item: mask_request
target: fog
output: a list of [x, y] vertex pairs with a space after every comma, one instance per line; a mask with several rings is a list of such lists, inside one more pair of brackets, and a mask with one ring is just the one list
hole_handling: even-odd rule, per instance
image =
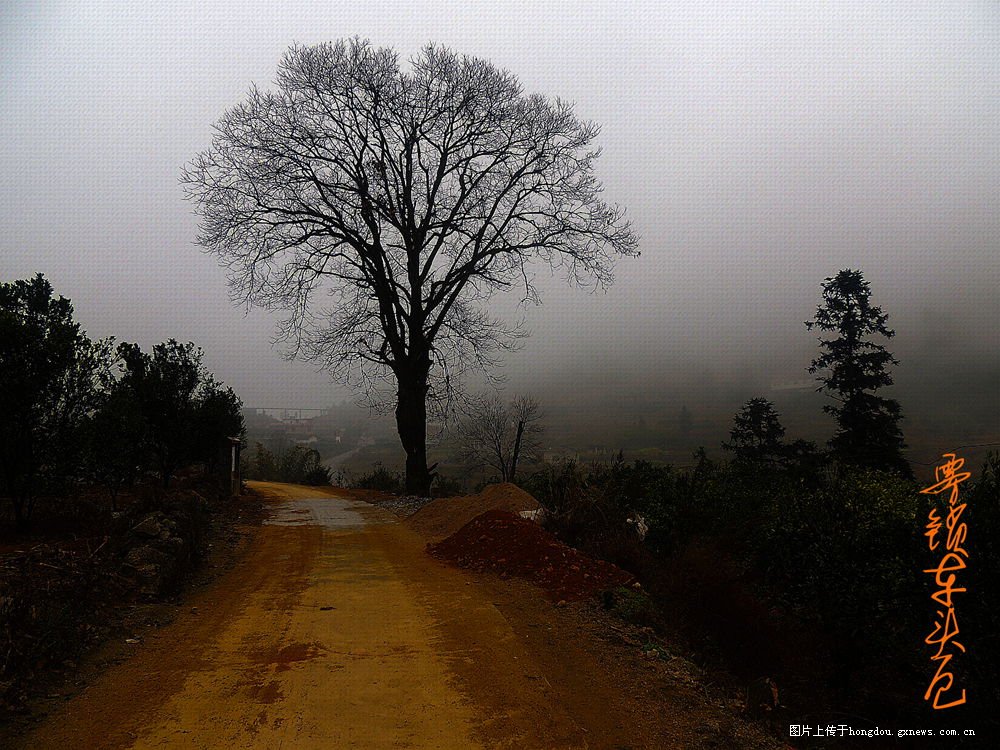
[[952, 445], [1000, 426], [1000, 295], [1000, 7], [995, 2], [663, 3], [461, 3], [202, 3], [12, 2], [0, 9], [0, 253], [0, 279], [7, 281], [42, 271], [73, 305], [90, 336], [112, 335], [147, 346], [172, 336], [201, 344], [209, 367], [251, 406], [319, 407], [349, 395], [307, 364], [284, 361], [270, 343], [278, 317], [230, 304], [224, 271], [195, 245], [196, 220], [178, 182], [181, 167], [209, 144], [212, 124], [254, 84], [269, 86], [282, 53], [292, 42], [313, 43], [358, 35], [409, 56], [430, 40], [490, 61], [517, 74], [527, 90], [574, 101], [579, 115], [602, 124], [597, 171], [609, 201], [626, 206], [641, 238], [642, 256], [618, 263], [615, 285], [590, 295], [538, 269], [543, 304], [523, 311], [533, 336], [505, 364], [510, 389], [535, 390], [572, 412], [649, 405], [673, 416], [683, 402], [730, 414], [748, 397], [767, 394], [795, 418], [799, 403], [773, 386], [803, 381], [817, 342], [802, 324], [815, 313], [823, 279], [846, 267], [861, 268], [898, 334], [889, 347], [899, 359], [897, 394], [913, 424]]

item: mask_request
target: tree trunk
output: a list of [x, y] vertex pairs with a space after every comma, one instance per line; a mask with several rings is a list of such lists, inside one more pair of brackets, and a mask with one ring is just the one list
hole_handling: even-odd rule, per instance
[[395, 412], [399, 437], [406, 454], [405, 493], [424, 497], [430, 496], [430, 487], [433, 477], [427, 466], [426, 453], [426, 409], [427, 375], [426, 371], [422, 373], [397, 373], [398, 382], [397, 403]]
[[509, 478], [505, 481], [514, 482], [524, 428], [524, 421], [519, 419], [510, 467]]

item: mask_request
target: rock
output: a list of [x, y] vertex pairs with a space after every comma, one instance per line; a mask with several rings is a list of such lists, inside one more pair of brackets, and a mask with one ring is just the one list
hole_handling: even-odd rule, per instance
[[155, 540], [152, 545], [156, 549], [172, 557], [181, 557], [187, 545], [184, 539], [178, 536], [169, 536]]
[[125, 558], [125, 568], [127, 573], [131, 569], [138, 584], [139, 593], [145, 596], [154, 597], [160, 595], [166, 587], [170, 583], [178, 565], [177, 558], [147, 544], [130, 549]]
[[147, 538], [157, 538], [163, 533], [164, 529], [160, 521], [157, 517], [158, 514], [154, 514], [147, 517], [132, 529], [133, 534]]
[[137, 569], [144, 567], [151, 566], [163, 568], [169, 565], [173, 562], [171, 556], [149, 545], [141, 545], [131, 549], [126, 556], [126, 563], [131, 566]]

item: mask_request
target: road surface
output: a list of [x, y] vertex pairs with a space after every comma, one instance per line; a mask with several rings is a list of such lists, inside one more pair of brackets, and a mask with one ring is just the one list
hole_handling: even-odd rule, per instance
[[269, 516], [240, 566], [191, 602], [193, 609], [143, 643], [126, 663], [114, 667], [55, 714], [27, 740], [26, 747], [81, 748], [227, 748], [362, 748], [587, 747], [586, 732], [551, 695], [546, 679], [488, 596], [468, 575], [433, 560], [423, 551], [424, 541], [385, 512], [365, 503], [337, 498], [332, 491], [256, 482], [253, 487], [268, 496]]
[[356, 748], [509, 748], [519, 750], [537, 748], [774, 748], [780, 744], [733, 714], [717, 692], [710, 695], [691, 664], [677, 657], [665, 662], [641, 657], [636, 639], [607, 640], [600, 618], [572, 608], [556, 608], [527, 583], [479, 577], [436, 561], [424, 552], [424, 540], [388, 513], [336, 491], [269, 483], [252, 483], [265, 498], [268, 514], [231, 570], [189, 596], [172, 623], [148, 630], [123, 661], [104, 670], [71, 699], [57, 703], [37, 729], [17, 739], [16, 748], [68, 750], [149, 750], [159, 748], [297, 750]]

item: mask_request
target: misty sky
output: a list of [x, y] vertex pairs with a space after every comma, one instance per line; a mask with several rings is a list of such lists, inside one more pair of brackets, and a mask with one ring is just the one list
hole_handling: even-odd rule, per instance
[[975, 368], [1000, 374], [1000, 251], [1000, 4], [993, 2], [751, 2], [587, 3], [311, 2], [69, 2], [6, 2], [0, 9], [0, 281], [43, 272], [75, 305], [78, 318], [92, 336], [112, 335], [148, 346], [171, 336], [203, 345], [208, 366], [253, 406], [324, 406], [339, 393], [308, 365], [286, 363], [269, 346], [276, 318], [235, 308], [228, 300], [224, 271], [195, 245], [196, 219], [178, 181], [181, 167], [210, 144], [211, 125], [255, 83], [269, 88], [281, 55], [291, 42], [313, 43], [360, 35], [409, 57], [430, 40], [488, 60], [517, 74], [527, 90], [576, 101], [578, 115], [601, 123], [599, 172], [609, 201], [626, 206], [642, 239], [642, 258], [621, 261], [613, 288], [594, 296], [542, 278], [543, 306], [525, 311], [534, 338], [507, 364], [512, 384], [588, 373], [611, 388], [622, 377], [644, 377], [651, 383], [696, 379], [708, 369], [729, 378], [752, 371], [768, 382], [802, 380], [816, 341], [801, 324], [816, 311], [822, 279], [846, 267], [861, 267], [899, 334], [892, 349], [909, 368]]

